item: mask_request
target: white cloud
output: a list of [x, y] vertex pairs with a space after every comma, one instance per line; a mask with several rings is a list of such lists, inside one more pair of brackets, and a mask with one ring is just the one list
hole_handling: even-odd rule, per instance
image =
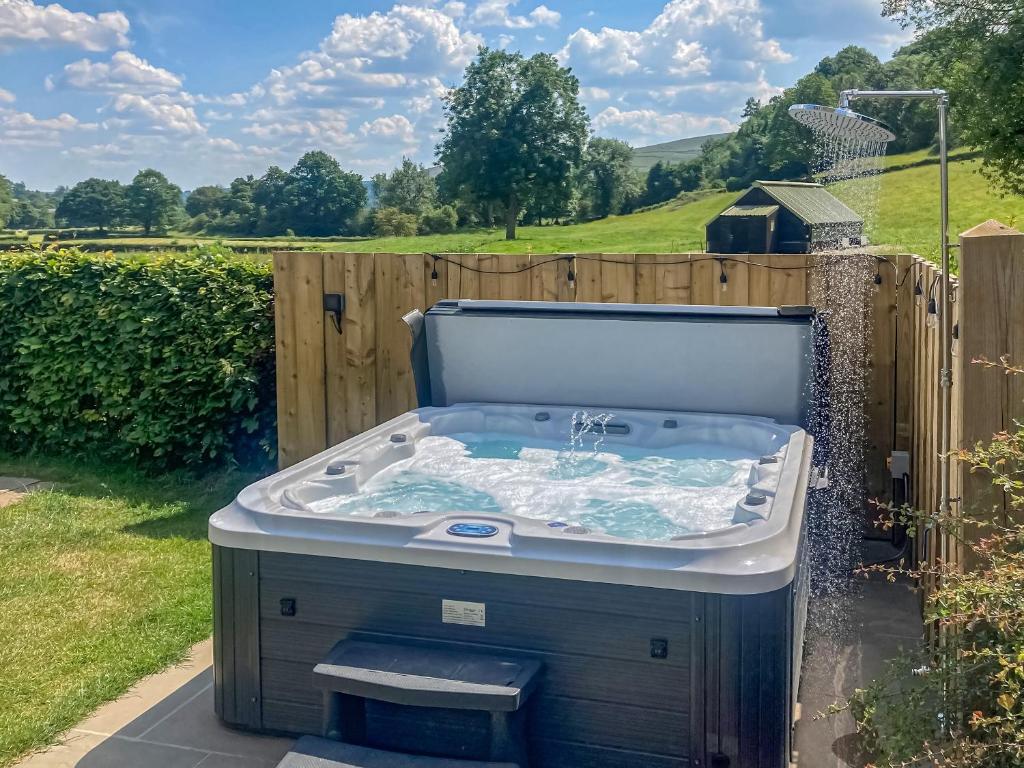
[[392, 59], [428, 61], [446, 68], [462, 68], [474, 54], [480, 39], [475, 34], [460, 31], [452, 17], [437, 9], [404, 5], [396, 5], [386, 13], [375, 12], [367, 16], [340, 15], [335, 20], [331, 33], [321, 44], [321, 51], [333, 58], [362, 57], [372, 59]]
[[94, 16], [83, 12], [73, 12], [58, 4], [38, 5], [30, 0], [0, 0], [0, 51], [26, 45], [69, 46], [91, 51], [103, 51], [111, 48], [127, 46], [130, 24], [125, 14], [120, 11], [100, 13]]
[[99, 126], [95, 123], [84, 123], [68, 113], [62, 113], [52, 118], [39, 118], [30, 113], [22, 112], [9, 108], [0, 107], [0, 143], [10, 146], [45, 147], [61, 146], [63, 135], [80, 131], [95, 131]]
[[97, 92], [113, 92], [150, 93], [179, 90], [182, 84], [182, 78], [166, 69], [156, 66], [128, 51], [119, 51], [114, 53], [109, 62], [96, 62], [84, 59], [66, 65], [56, 84], [81, 90]]
[[639, 145], [710, 133], [734, 131], [735, 127], [727, 118], [686, 113], [664, 113], [651, 109], [621, 110], [611, 105], [593, 117], [593, 127], [597, 133], [627, 140], [635, 145]]
[[0, 103], [13, 103], [16, 99], [15, 95], [11, 92], [5, 89], [0, 88]]
[[[766, 74], [769, 67], [786, 62], [792, 58], [776, 39], [766, 36], [760, 0], [669, 0], [648, 26], [638, 29], [604, 27], [597, 29], [582, 27], [571, 33], [557, 56], [591, 89], [614, 93], [623, 113], [651, 111], [672, 116], [701, 114], [728, 115], [736, 113], [747, 97], [771, 91]], [[586, 101], [601, 101], [586, 93]]]
[[318, 148], [338, 150], [350, 148], [358, 138], [348, 130], [348, 116], [343, 111], [327, 108], [303, 109], [267, 107], [260, 109], [248, 116], [251, 123], [243, 128], [242, 132], [262, 140], [276, 140], [281, 147], [286, 147], [296, 152]]
[[398, 140], [405, 144], [417, 144], [415, 128], [407, 117], [399, 114], [394, 115], [379, 117], [371, 121], [364, 122], [360, 128], [360, 133], [365, 136], [379, 137]]
[[536, 7], [526, 15], [515, 15], [510, 12], [510, 8], [518, 3], [518, 0], [480, 0], [470, 17], [471, 21], [482, 26], [505, 27], [515, 29], [521, 29], [532, 28], [540, 25], [554, 27], [558, 26], [562, 15], [542, 4]]
[[166, 94], [147, 96], [136, 94], [123, 93], [116, 96], [111, 105], [113, 111], [135, 121], [138, 127], [144, 130], [151, 130], [158, 133], [191, 134], [200, 134], [205, 132], [205, 127], [199, 120], [193, 107], [183, 104], [173, 96]]
[[466, 12], [466, 3], [459, 0], [452, 0], [441, 7], [442, 12], [451, 17], [456, 19], [464, 16]]

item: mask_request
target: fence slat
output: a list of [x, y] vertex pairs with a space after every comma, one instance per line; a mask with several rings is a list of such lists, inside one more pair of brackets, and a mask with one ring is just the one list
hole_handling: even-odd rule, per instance
[[727, 290], [719, 290], [719, 304], [733, 306], [750, 306], [749, 281], [749, 270], [748, 257], [744, 254], [735, 254], [722, 264], [726, 273], [727, 281], [724, 285]]
[[799, 305], [808, 303], [808, 289], [807, 266], [811, 257], [804, 254], [772, 254], [766, 262], [775, 268], [770, 270], [770, 299], [769, 306]]
[[326, 398], [324, 360], [323, 266], [321, 253], [288, 253], [279, 255], [274, 261], [279, 466], [285, 468], [326, 448]]
[[[891, 498], [891, 478], [886, 463], [893, 450], [896, 344], [897, 276], [885, 263], [877, 266], [883, 281], [872, 294], [870, 301], [871, 325], [870, 351], [868, 357], [868, 391], [865, 398], [867, 414], [866, 478], [869, 499]], [[875, 516], [872, 511], [870, 517], [873, 521]]]
[[375, 254], [378, 362], [376, 377], [377, 421], [383, 422], [415, 407], [415, 391], [409, 355], [410, 347], [409, 331], [400, 318], [412, 308], [423, 309], [425, 304], [424, 274], [421, 254]]

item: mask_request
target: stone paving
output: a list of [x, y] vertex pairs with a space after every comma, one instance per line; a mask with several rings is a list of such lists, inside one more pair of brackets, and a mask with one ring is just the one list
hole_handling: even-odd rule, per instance
[[0, 476], [0, 507], [7, 506], [17, 501], [27, 493], [52, 489], [57, 484], [26, 477]]
[[[186, 662], [142, 681], [121, 698], [105, 706], [66, 734], [60, 745], [31, 756], [19, 763], [17, 768], [273, 768], [291, 746], [292, 740], [247, 734], [225, 728], [216, 719], [213, 708], [211, 642], [207, 640], [193, 648]], [[801, 686], [801, 718], [797, 725], [795, 765], [799, 768], [862, 768], [865, 761], [859, 756], [852, 720], [848, 713], [819, 720], [813, 716], [883, 671], [883, 661], [920, 640], [919, 596], [905, 585], [874, 582], [864, 584], [860, 595], [852, 601], [850, 613], [851, 639], [836, 653], [810, 641]]]

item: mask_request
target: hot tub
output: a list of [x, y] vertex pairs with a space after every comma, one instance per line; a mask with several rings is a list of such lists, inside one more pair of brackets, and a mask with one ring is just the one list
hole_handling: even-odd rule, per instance
[[[269, 732], [319, 733], [320, 699], [311, 682], [311, 669], [341, 639], [413, 640], [452, 648], [506, 650], [543, 660], [546, 675], [530, 710], [530, 750], [534, 766], [786, 766], [806, 610], [806, 568], [801, 567], [805, 506], [812, 480], [811, 439], [806, 431], [810, 380], [810, 311], [445, 302], [414, 322], [413, 358], [421, 407], [251, 486], [209, 520], [214, 549], [216, 698], [218, 713], [229, 724]], [[472, 734], [439, 715], [418, 729], [395, 728], [399, 714], [384, 707], [367, 715], [369, 742], [413, 752], [445, 753], [462, 740], [472, 757]], [[594, 366], [595, 355], [616, 349], [618, 367]]]

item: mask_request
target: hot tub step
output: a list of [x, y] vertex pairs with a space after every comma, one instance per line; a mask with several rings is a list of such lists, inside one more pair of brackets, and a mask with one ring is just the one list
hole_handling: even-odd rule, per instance
[[497, 712], [515, 712], [523, 705], [538, 682], [541, 664], [535, 660], [451, 651], [401, 644], [347, 640], [337, 644], [328, 655], [314, 670], [314, 685], [326, 692], [389, 702], [402, 705]]
[[310, 736], [299, 738], [294, 748], [279, 764], [277, 768], [519, 768], [515, 763], [484, 762], [410, 755], [373, 749]]

